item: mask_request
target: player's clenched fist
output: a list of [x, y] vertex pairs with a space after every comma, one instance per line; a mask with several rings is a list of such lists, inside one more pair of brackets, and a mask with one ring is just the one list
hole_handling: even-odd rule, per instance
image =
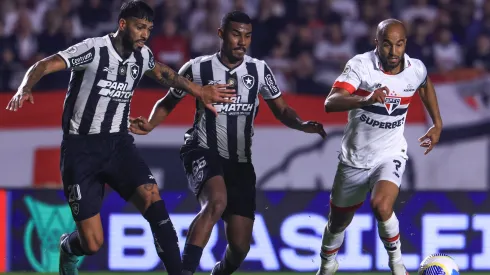
[[16, 111], [23, 106], [24, 101], [28, 100], [30, 103], [34, 104], [34, 101], [31, 90], [27, 88], [19, 88], [19, 89], [9, 102], [6, 108], [7, 110], [12, 111]]
[[135, 134], [141, 135], [145, 135], [151, 132], [155, 127], [144, 117], [141, 116], [137, 118], [133, 118], [131, 117], [129, 118], [130, 124], [129, 131]]
[[366, 103], [369, 105], [371, 105], [375, 103], [380, 103], [384, 104], [385, 102], [386, 95], [390, 92], [388, 88], [386, 87], [382, 87], [377, 89], [372, 93], [372, 95], [367, 99]]

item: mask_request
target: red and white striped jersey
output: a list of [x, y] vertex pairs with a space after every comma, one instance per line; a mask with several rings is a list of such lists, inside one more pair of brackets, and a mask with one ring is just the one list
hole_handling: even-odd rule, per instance
[[344, 89], [355, 96], [368, 97], [378, 88], [385, 86], [390, 90], [384, 104], [378, 103], [349, 111], [347, 124], [344, 131], [340, 161], [347, 165], [360, 168], [373, 168], [380, 160], [393, 155], [400, 155], [407, 158], [407, 145], [404, 135], [404, 126], [407, 114], [407, 110], [412, 97], [418, 88], [427, 81], [427, 69], [421, 60], [411, 58], [405, 53], [404, 58], [404, 69], [399, 73], [395, 75], [384, 72], [380, 61], [374, 50], [363, 54], [356, 55], [348, 61], [343, 72], [336, 80], [333, 87]]

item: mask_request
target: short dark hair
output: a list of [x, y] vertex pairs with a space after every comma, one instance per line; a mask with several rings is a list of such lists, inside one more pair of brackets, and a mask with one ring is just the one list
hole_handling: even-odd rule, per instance
[[236, 10], [228, 13], [221, 19], [221, 27], [224, 31], [230, 23], [233, 22], [241, 23], [246, 24], [251, 24], [252, 22], [251, 18], [245, 13], [241, 11]]
[[154, 12], [153, 10], [148, 4], [141, 0], [131, 0], [122, 4], [118, 18], [118, 20], [123, 19], [127, 19], [131, 17], [137, 18], [140, 19], [144, 19], [150, 22], [153, 22], [154, 16]]

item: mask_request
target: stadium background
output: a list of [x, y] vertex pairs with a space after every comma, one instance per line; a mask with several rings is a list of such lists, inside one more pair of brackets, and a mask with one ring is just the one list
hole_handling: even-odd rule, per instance
[[[219, 46], [216, 30], [222, 14], [233, 9], [242, 9], [254, 18], [253, 42], [249, 54], [268, 61], [287, 100], [303, 118], [322, 121], [330, 135], [326, 140], [290, 130], [278, 123], [267, 108], [262, 108], [257, 118], [253, 154], [258, 180], [258, 210], [252, 248], [241, 270], [245, 272], [314, 272], [318, 265], [318, 251], [328, 208], [329, 192], [336, 166], [342, 128], [346, 121], [346, 114], [324, 114], [323, 101], [332, 83], [350, 56], [373, 49], [373, 32], [378, 21], [391, 17], [403, 19], [409, 28], [407, 54], [424, 61], [436, 86], [444, 124], [441, 143], [426, 157], [416, 141], [430, 126], [430, 121], [417, 95], [410, 107], [406, 129], [410, 157], [397, 207], [407, 268], [414, 271], [422, 258], [433, 252], [446, 252], [454, 256], [462, 270], [490, 272], [490, 93], [487, 88], [490, 63], [490, 1], [482, 0], [376, 0], [147, 0], [156, 10], [155, 28], [148, 43], [158, 60], [178, 69], [190, 57], [215, 52]], [[57, 268], [57, 241], [61, 233], [75, 229], [69, 209], [63, 202], [59, 171], [60, 116], [70, 72], [61, 72], [45, 77], [35, 89], [35, 105], [27, 104], [20, 112], [12, 113], [0, 110], [0, 272], [55, 272]], [[115, 29], [120, 0], [1, 0], [0, 8], [0, 105], [5, 106], [19, 84], [27, 68], [38, 60], [65, 48], [87, 37], [102, 35]], [[164, 124], [147, 137], [136, 137], [138, 145], [159, 183], [183, 245], [186, 229], [198, 208], [187, 187], [178, 154], [185, 130], [190, 127], [193, 115], [193, 102], [187, 97]], [[149, 228], [133, 207], [126, 205], [114, 192], [108, 192], [102, 212], [106, 243], [98, 256], [82, 259], [80, 268], [85, 271], [141, 272], [163, 270], [154, 249]], [[349, 228], [340, 256], [341, 270], [355, 272], [387, 272], [385, 252], [377, 236], [375, 220], [367, 203], [361, 209]], [[154, 102], [167, 92], [144, 78], [135, 94], [131, 111], [132, 116], [148, 115]], [[222, 224], [215, 229], [201, 261], [200, 271], [209, 271], [225, 249]]]

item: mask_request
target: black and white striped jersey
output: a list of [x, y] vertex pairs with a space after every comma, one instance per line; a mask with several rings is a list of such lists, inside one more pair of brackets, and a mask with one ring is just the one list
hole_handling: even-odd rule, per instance
[[62, 126], [64, 134], [85, 135], [107, 133], [127, 132], [130, 104], [135, 88], [145, 72], [154, 68], [155, 64], [154, 58], [149, 48], [145, 46], [141, 51], [134, 51], [128, 59], [123, 60], [114, 48], [110, 37], [108, 35], [101, 37], [89, 38], [58, 53], [66, 63], [67, 67], [71, 69], [71, 77], [65, 102], [62, 120]]
[[[251, 150], [253, 131], [253, 122], [258, 111], [259, 103], [258, 94], [260, 93], [265, 100], [275, 99], [282, 95], [277, 85], [273, 74], [265, 62], [248, 56], [244, 56], [244, 60], [237, 68], [229, 69], [219, 61], [218, 54], [208, 56], [203, 56], [190, 60], [180, 69], [179, 73], [192, 81], [201, 85], [216, 84], [232, 84], [237, 92], [236, 96], [232, 97], [233, 103], [219, 104], [213, 104], [219, 113], [218, 118], [200, 102], [196, 100], [196, 110], [193, 128], [186, 133], [185, 144], [198, 146], [215, 151], [221, 156], [232, 161], [243, 162], [251, 162]], [[186, 91], [170, 88], [171, 95], [177, 98], [185, 97]]]

